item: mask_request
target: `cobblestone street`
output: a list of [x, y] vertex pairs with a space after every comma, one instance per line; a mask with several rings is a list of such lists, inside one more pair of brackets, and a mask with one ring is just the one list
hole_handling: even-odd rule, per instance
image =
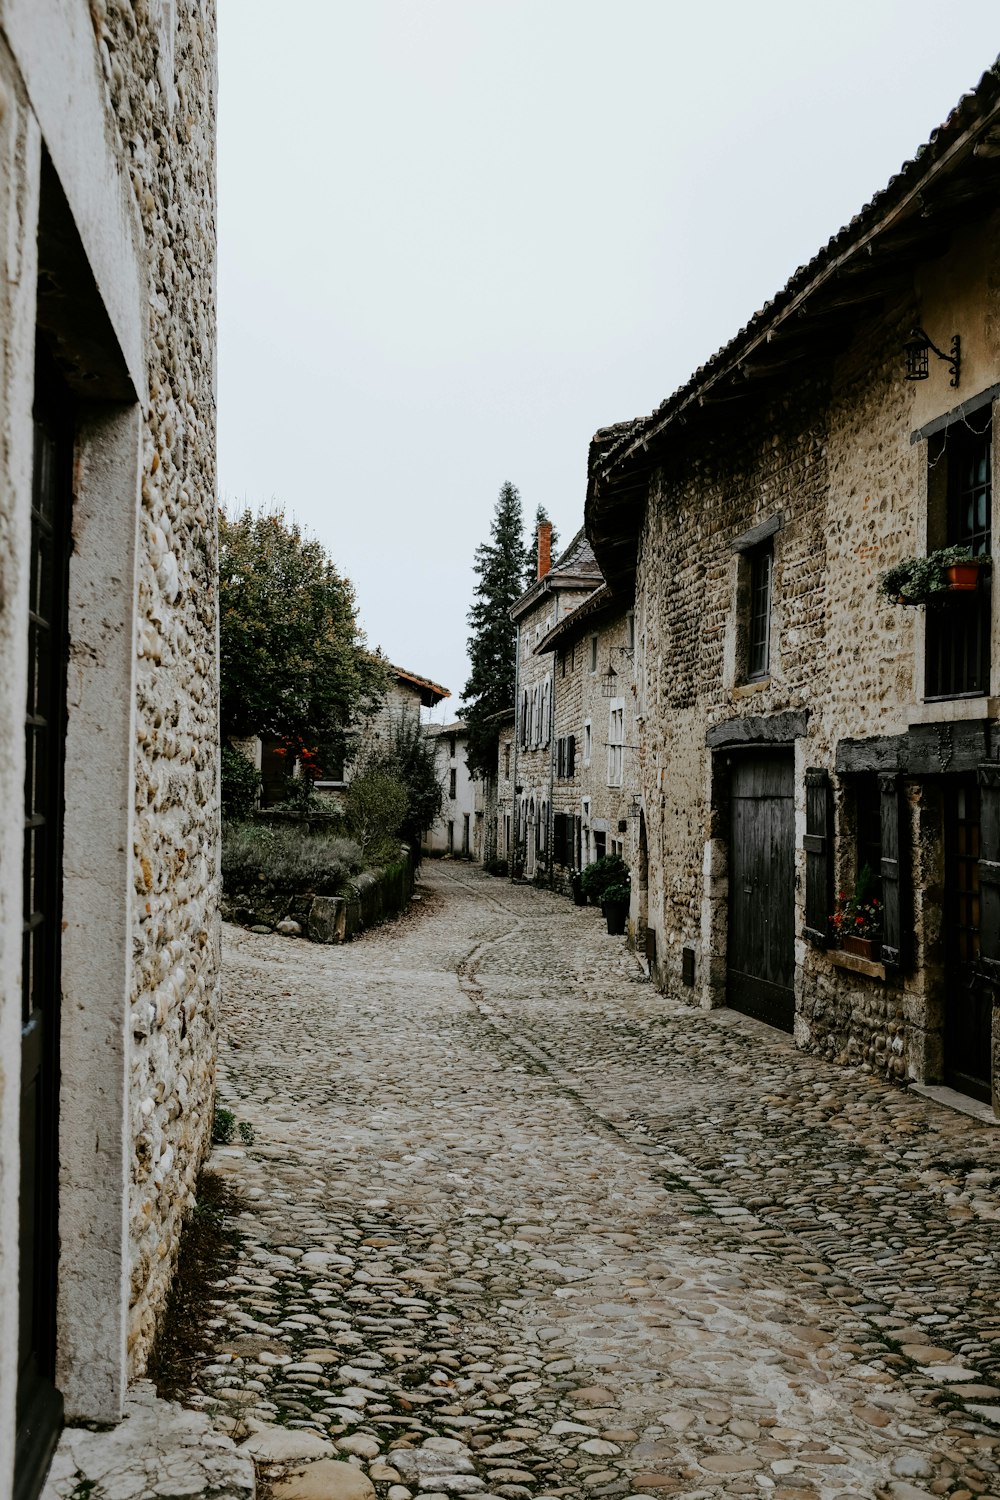
[[[927, 1099], [796, 1052], [787, 1037], [730, 1013], [690, 1011], [656, 993], [594, 910], [454, 864], [424, 865], [421, 898], [403, 920], [337, 948], [229, 929], [219, 1100], [255, 1129], [253, 1145], [216, 1148], [212, 1162], [244, 1197], [238, 1271], [223, 1289], [194, 1398], [257, 1457], [276, 1494], [347, 1500], [379, 1496], [772, 1496], [777, 1500], [1000, 1495], [1000, 1132]], [[281, 1478], [307, 1461], [305, 1479]]]

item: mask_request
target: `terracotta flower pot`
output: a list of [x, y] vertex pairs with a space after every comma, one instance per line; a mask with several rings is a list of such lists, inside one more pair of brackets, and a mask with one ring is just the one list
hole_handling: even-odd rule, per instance
[[950, 565], [946, 570], [949, 588], [954, 591], [971, 591], [977, 588], [980, 569], [979, 563], [973, 561]]
[[845, 933], [840, 939], [842, 950], [872, 961], [879, 961], [881, 949], [881, 939], [860, 937]]

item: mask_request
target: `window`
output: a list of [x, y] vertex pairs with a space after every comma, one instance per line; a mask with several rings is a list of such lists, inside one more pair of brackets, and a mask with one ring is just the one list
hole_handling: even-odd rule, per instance
[[589, 767], [591, 763], [592, 753], [592, 725], [590, 720], [586, 720], [584, 725], [583, 748], [583, 761], [584, 767]]
[[596, 860], [604, 858], [606, 853], [606, 833], [602, 830], [593, 830], [593, 839], [594, 859]]
[[575, 735], [557, 738], [557, 778], [572, 778], [575, 774], [575, 750], [576, 746]]
[[[967, 420], [950, 425], [929, 447], [930, 474], [929, 495], [932, 512], [928, 518], [929, 545], [961, 545], [977, 556], [991, 550], [992, 497], [991, 492], [991, 421], [988, 413], [972, 414]], [[991, 578], [982, 571], [975, 591], [950, 593], [926, 611], [926, 648], [925, 697], [930, 699], [983, 695], [990, 689]]]
[[520, 741], [522, 749], [526, 749], [528, 744], [528, 729], [529, 703], [527, 690], [524, 690], [522, 700], [522, 706], [520, 730]]
[[455, 759], [456, 756], [457, 742], [455, 735], [449, 735], [449, 754], [451, 759]]
[[870, 892], [881, 899], [881, 873], [882, 851], [881, 818], [881, 796], [877, 774], [864, 774], [854, 778], [855, 846], [855, 880], [859, 880], [863, 870], [867, 867], [871, 875]]
[[749, 556], [749, 611], [747, 625], [747, 680], [757, 680], [767, 677], [769, 670], [771, 599], [772, 590], [773, 549], [770, 543], [754, 550]]
[[629, 610], [626, 615], [626, 648], [630, 651], [634, 651], [635, 647], [635, 620], [634, 611]]
[[454, 767], [449, 770], [449, 799], [455, 799], [457, 787], [456, 788], [457, 776], [456, 770]]
[[593, 635], [590, 639], [590, 671], [593, 675], [598, 669], [598, 635]]
[[505, 779], [510, 779], [511, 763], [511, 746], [508, 741], [504, 746], [504, 775]]
[[623, 778], [624, 714], [624, 700], [613, 700], [610, 706], [608, 740], [608, 771], [607, 780], [609, 786], [621, 786]]
[[539, 742], [543, 745], [548, 745], [550, 741], [551, 728], [550, 717], [550, 686], [547, 681], [541, 688], [541, 704], [539, 734]]

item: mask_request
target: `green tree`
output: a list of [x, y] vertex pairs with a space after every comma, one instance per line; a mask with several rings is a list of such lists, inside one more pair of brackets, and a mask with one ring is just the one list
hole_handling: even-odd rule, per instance
[[[539, 525], [551, 522], [547, 511], [543, 505], [537, 506], [531, 544], [527, 550], [527, 558], [524, 577], [524, 586], [526, 590], [537, 580], [537, 539]], [[558, 535], [556, 529], [553, 524], [551, 536], [551, 556], [553, 560], [557, 557]]]
[[341, 750], [350, 719], [370, 713], [384, 698], [388, 685], [388, 666], [380, 656], [367, 650], [358, 623], [353, 585], [338, 572], [319, 540], [306, 538], [281, 512], [257, 516], [248, 510], [231, 518], [220, 511], [220, 715], [223, 741], [254, 735], [279, 737], [298, 750], [321, 742]]
[[491, 525], [489, 542], [477, 546], [473, 568], [477, 580], [474, 591], [474, 599], [467, 617], [472, 632], [468, 639], [470, 674], [462, 694], [466, 704], [461, 713], [469, 729], [467, 756], [471, 773], [480, 776], [495, 775], [499, 730], [494, 716], [514, 706], [516, 667], [516, 630], [508, 612], [523, 592], [529, 552], [524, 545], [521, 498], [516, 487], [508, 481], [500, 489]]
[[380, 774], [394, 778], [405, 787], [407, 795], [407, 810], [397, 831], [410, 847], [415, 860], [419, 861], [421, 839], [440, 813], [444, 794], [436, 763], [434, 745], [420, 721], [419, 714], [403, 712], [393, 722], [388, 740], [376, 742], [358, 765], [356, 775]]

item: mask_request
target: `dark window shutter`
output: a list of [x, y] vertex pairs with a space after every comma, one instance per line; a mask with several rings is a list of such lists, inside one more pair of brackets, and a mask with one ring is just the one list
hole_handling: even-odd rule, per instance
[[822, 768], [809, 768], [806, 773], [806, 830], [803, 841], [806, 857], [805, 938], [818, 946], [825, 946], [828, 939], [828, 920], [831, 908], [832, 870], [832, 830], [830, 784], [828, 772]]
[[899, 775], [894, 772], [879, 773], [881, 812], [881, 831], [882, 849], [881, 868], [883, 907], [882, 961], [888, 969], [900, 969], [904, 965], [902, 852], [901, 831], [901, 787]]
[[575, 774], [575, 736], [571, 735], [567, 739], [566, 743], [567, 747], [567, 766], [566, 775], [572, 778]]
[[981, 840], [979, 865], [980, 881], [980, 970], [995, 984], [1000, 984], [1000, 762], [989, 762], [979, 765], [979, 780], [981, 792]]

